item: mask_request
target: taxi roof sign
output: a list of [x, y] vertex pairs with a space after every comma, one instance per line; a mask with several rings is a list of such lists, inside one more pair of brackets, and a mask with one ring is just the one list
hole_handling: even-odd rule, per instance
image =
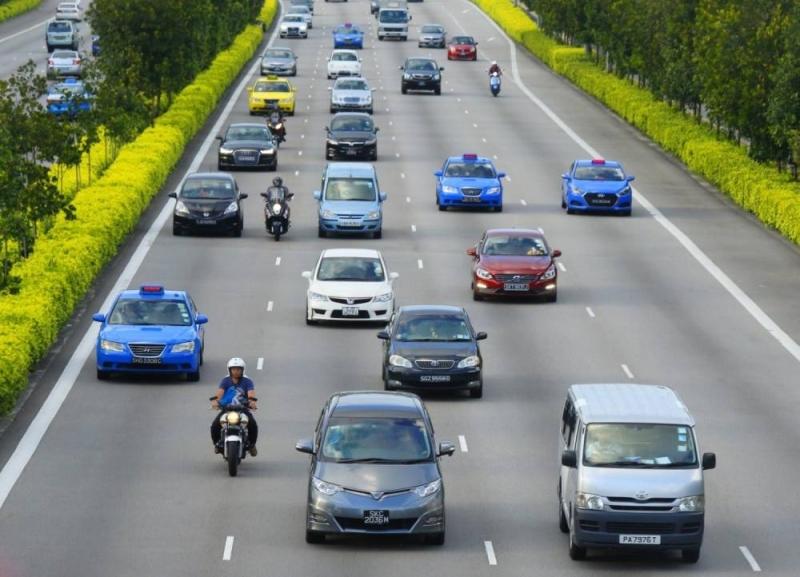
[[139, 292], [143, 294], [154, 295], [164, 295], [164, 287], [161, 285], [142, 285]]
[[593, 158], [591, 162], [594, 164], [600, 165], [605, 164], [605, 160], [602, 158]]
[[477, 154], [473, 153], [465, 153], [467, 154], [463, 154], [463, 160], [471, 160], [473, 161], [478, 159], [478, 158]]

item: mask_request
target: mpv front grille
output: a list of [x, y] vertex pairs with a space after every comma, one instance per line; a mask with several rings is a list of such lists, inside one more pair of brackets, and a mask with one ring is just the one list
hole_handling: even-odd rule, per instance
[[355, 518], [336, 517], [336, 520], [344, 530], [353, 530], [377, 532], [385, 531], [410, 530], [416, 522], [416, 518], [406, 519], [390, 519], [388, 524], [380, 526], [368, 525], [364, 524], [363, 519]]
[[145, 357], [160, 357], [165, 348], [165, 344], [129, 344], [129, 347], [134, 356]]

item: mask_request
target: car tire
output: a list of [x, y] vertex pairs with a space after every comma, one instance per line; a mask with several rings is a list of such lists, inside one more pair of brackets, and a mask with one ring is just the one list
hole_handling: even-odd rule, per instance
[[382, 229], [378, 229], [378, 230], [373, 232], [371, 236], [372, 238], [373, 239], [381, 239], [382, 237]]
[[575, 544], [574, 541], [573, 532], [570, 531], [569, 536], [569, 557], [574, 561], [580, 561], [586, 559], [586, 549]]
[[632, 213], [632, 211], [631, 210], [627, 210], [619, 213], [618, 214], [623, 217], [630, 217]]
[[503, 210], [503, 205], [499, 205], [492, 208], [492, 211], [495, 212], [502, 212]]
[[447, 206], [440, 204], [437, 203], [438, 209], [440, 212], [444, 212], [447, 210]]
[[566, 213], [570, 215], [575, 214], [575, 210], [568, 206], [566, 208]]
[[198, 369], [197, 371], [191, 372], [186, 373], [186, 380], [189, 382], [198, 382], [200, 379], [200, 372]]
[[567, 204], [564, 199], [563, 196], [561, 202], [561, 207], [562, 209], [566, 209], [567, 208]]
[[557, 302], [557, 289], [555, 289], [552, 294], [548, 294], [545, 298], [545, 302], [552, 303]]
[[472, 294], [473, 300], [477, 302], [484, 301], [485, 297], [473, 289], [473, 293]]
[[173, 236], [181, 236], [183, 235], [183, 231], [173, 223], [173, 228], [172, 230]]
[[403, 94], [407, 94], [408, 89], [407, 88], [405, 85], [401, 85], [401, 93]]
[[321, 228], [318, 228], [318, 238], [326, 238], [327, 236], [327, 232]]
[[97, 370], [97, 379], [100, 380], [108, 380], [110, 377], [110, 373], [111, 372], [98, 369]]
[[306, 325], [312, 326], [318, 324], [317, 321], [314, 320], [308, 317], [310, 317], [308, 306], [306, 306], [306, 310], [305, 319]]
[[325, 540], [325, 535], [321, 533], [307, 529], [306, 530], [305, 535], [305, 539], [306, 543], [311, 544], [322, 544]]
[[370, 156], [370, 160], [375, 161], [379, 160], [378, 159], [377, 147], [376, 147]]
[[50, 44], [46, 44], [46, 49], [48, 53], [53, 52], [53, 48]]
[[441, 86], [437, 86], [434, 90], [434, 94], [437, 95], [441, 95]]
[[297, 75], [297, 71], [296, 67], [292, 70], [291, 76], [296, 77]]
[[288, 115], [293, 117], [294, 115], [295, 117], [295, 108], [293, 107], [291, 111], [290, 110]]
[[700, 547], [696, 548], [681, 549], [681, 554], [683, 562], [688, 563], [697, 563], [699, 559], [700, 555]]
[[483, 397], [483, 390], [482, 381], [480, 386], [479, 384], [479, 387], [471, 389], [469, 391], [470, 398], [477, 399], [479, 399]]
[[445, 541], [445, 533], [443, 530], [442, 532], [429, 535], [426, 535], [425, 540], [427, 544], [436, 546], [440, 546], [444, 545]]
[[242, 227], [238, 228], [237, 228], [233, 230], [232, 236], [237, 238], [241, 238], [243, 233]]
[[334, 108], [332, 107], [330, 107], [329, 111], [332, 115], [333, 114], [336, 112]]
[[204, 363], [204, 345], [205, 344], [201, 345], [200, 356], [198, 362], [198, 366], [202, 366]]

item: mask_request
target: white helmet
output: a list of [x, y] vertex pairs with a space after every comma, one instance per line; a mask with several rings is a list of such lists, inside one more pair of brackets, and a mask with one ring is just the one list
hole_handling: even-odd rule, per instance
[[492, 61], [491, 64], [493, 66], [497, 65], [497, 61]]
[[230, 369], [236, 367], [241, 368], [244, 373], [246, 365], [245, 361], [241, 358], [237, 357], [233, 357], [228, 361], [227, 366], [228, 371], [230, 372]]

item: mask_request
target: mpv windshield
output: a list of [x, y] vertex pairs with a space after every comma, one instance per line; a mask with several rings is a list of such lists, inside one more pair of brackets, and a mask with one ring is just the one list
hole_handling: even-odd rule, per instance
[[354, 462], [399, 464], [429, 461], [432, 457], [432, 451], [423, 419], [395, 418], [368, 418], [354, 417], [350, 418], [334, 417], [329, 422], [322, 445], [322, 455], [324, 459], [342, 463], [350, 463]]
[[327, 182], [327, 186], [325, 192], [325, 199], [329, 201], [376, 201], [376, 195], [373, 180], [366, 178], [330, 178]]
[[226, 199], [233, 198], [234, 194], [232, 183], [228, 180], [214, 179], [188, 179], [185, 183], [181, 191], [180, 196], [185, 199]]
[[596, 467], [624, 467], [663, 468], [696, 467], [698, 463], [692, 431], [686, 426], [655, 424], [603, 424], [588, 424], [584, 446], [584, 465]]

